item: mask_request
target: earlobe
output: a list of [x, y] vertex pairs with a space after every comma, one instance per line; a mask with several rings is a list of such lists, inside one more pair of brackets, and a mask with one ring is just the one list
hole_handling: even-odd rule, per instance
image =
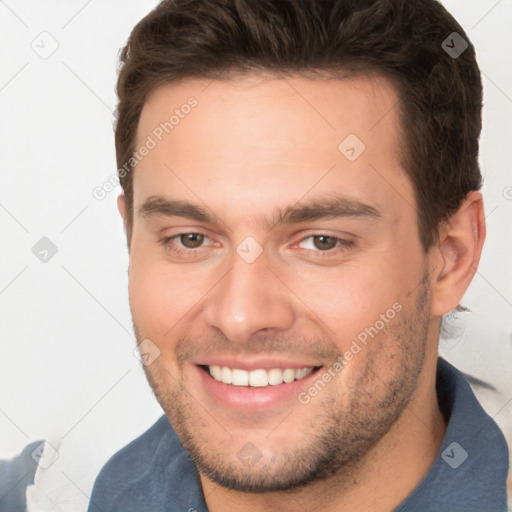
[[432, 251], [432, 263], [434, 267], [434, 276], [432, 288], [432, 316], [443, 316], [457, 307], [473, 278], [478, 266], [485, 237], [485, 219], [481, 192], [473, 191], [466, 198], [447, 223], [441, 227], [439, 241]]

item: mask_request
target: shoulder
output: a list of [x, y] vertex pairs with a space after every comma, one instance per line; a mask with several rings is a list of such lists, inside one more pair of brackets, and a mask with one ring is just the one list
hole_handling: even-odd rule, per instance
[[442, 510], [453, 512], [474, 512], [484, 510], [491, 512], [501, 512], [506, 510], [506, 481], [508, 470], [508, 449], [504, 436], [495, 422], [484, 410], [476, 398], [467, 380], [461, 372], [444, 360], [439, 359], [437, 373], [437, 391], [439, 406], [447, 422], [447, 427], [441, 447], [430, 470], [422, 481], [411, 494], [395, 511], [421, 510], [426, 512]]
[[[127, 476], [131, 473], [140, 473], [141, 464], [143, 466], [150, 465], [154, 455], [158, 450], [164, 438], [169, 437], [172, 428], [167, 418], [163, 416], [145, 432], [126, 446], [113, 455], [103, 468], [100, 475], [108, 477], [112, 474], [117, 474], [117, 470], [122, 469], [124, 474]], [[137, 472], [133, 467], [132, 463], [137, 463]]]
[[495, 422], [484, 409], [476, 397], [465, 375], [450, 364], [440, 358], [438, 364], [438, 372], [437, 391], [440, 408], [448, 419], [448, 426], [447, 435], [465, 440], [468, 446], [474, 449], [476, 456], [483, 460], [490, 460], [503, 463], [498, 466], [508, 465], [508, 447], [503, 434]]
[[94, 486], [89, 508], [89, 512], [123, 510], [138, 510], [137, 504], [140, 500], [159, 499], [155, 494], [155, 481], [159, 479], [159, 475], [180, 472], [184, 465], [190, 464], [188, 455], [166, 416], [162, 416], [158, 421], [139, 437], [112, 456], [104, 466], [97, 477]]

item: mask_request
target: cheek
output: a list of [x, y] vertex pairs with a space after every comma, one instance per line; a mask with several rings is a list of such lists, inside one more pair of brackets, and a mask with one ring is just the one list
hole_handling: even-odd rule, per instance
[[192, 311], [193, 307], [203, 294], [201, 282], [195, 279], [193, 275], [189, 275], [181, 268], [168, 264], [164, 258], [153, 258], [149, 250], [145, 250], [132, 249], [130, 264], [129, 283], [130, 306], [134, 320], [144, 337], [152, 337], [156, 340], [162, 340], [172, 334], [175, 335], [176, 327], [180, 321], [185, 319], [186, 315]]
[[417, 286], [416, 272], [412, 272], [406, 265], [394, 264], [395, 259], [389, 254], [387, 258], [382, 255], [378, 263], [361, 261], [344, 265], [337, 270], [323, 270], [320, 274], [317, 270], [301, 273], [300, 277], [295, 276], [295, 285], [291, 286], [295, 293], [305, 304], [304, 312], [311, 317], [314, 322], [323, 324], [329, 337], [336, 339], [341, 349], [345, 349], [359, 334], [376, 323], [381, 324], [381, 315], [385, 315], [386, 319], [395, 318], [396, 309], [401, 310], [408, 300], [407, 294]]

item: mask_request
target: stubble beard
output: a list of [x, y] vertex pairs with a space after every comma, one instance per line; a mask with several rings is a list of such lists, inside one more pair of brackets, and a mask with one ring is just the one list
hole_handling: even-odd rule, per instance
[[[252, 437], [234, 440], [227, 432], [223, 441], [208, 438], [208, 423], [213, 421], [182, 384], [168, 374], [167, 370], [158, 367], [144, 367], [147, 378], [156, 397], [200, 473], [208, 479], [225, 488], [242, 492], [258, 493], [300, 490], [317, 482], [338, 476], [342, 482], [344, 473], [350, 480], [354, 469], [361, 465], [375, 446], [399, 419], [413, 396], [424, 364], [428, 334], [430, 301], [428, 279], [423, 278], [417, 295], [416, 304], [403, 309], [381, 334], [385, 335], [376, 347], [369, 343], [362, 351], [367, 351], [366, 362], [359, 372], [351, 372], [352, 380], [344, 382], [343, 389], [339, 389], [344, 369], [313, 402], [307, 405], [297, 404], [297, 409], [289, 416], [301, 433], [300, 442], [269, 455], [260, 440], [255, 444], [264, 455], [253, 467], [244, 466], [237, 457], [238, 447], [250, 442]], [[316, 409], [301, 423], [300, 414], [310, 406]], [[138, 341], [139, 329], [134, 325]]]

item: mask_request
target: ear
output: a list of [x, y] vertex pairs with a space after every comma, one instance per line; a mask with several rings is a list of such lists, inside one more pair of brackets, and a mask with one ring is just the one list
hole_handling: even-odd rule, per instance
[[474, 191], [468, 195], [448, 222], [442, 224], [439, 234], [439, 240], [431, 251], [433, 273], [432, 282], [432, 298], [431, 315], [440, 317], [455, 309], [459, 304], [477, 270], [486, 233], [484, 212], [482, 196], [480, 192]]
[[128, 251], [130, 251], [130, 236], [131, 238], [130, 227], [127, 223], [127, 207], [125, 195], [122, 192], [117, 198], [117, 207], [122, 219], [127, 242]]
[[117, 198], [117, 204], [118, 210], [123, 220], [123, 224], [124, 224], [126, 228], [126, 202], [125, 197], [123, 193], [121, 193]]

